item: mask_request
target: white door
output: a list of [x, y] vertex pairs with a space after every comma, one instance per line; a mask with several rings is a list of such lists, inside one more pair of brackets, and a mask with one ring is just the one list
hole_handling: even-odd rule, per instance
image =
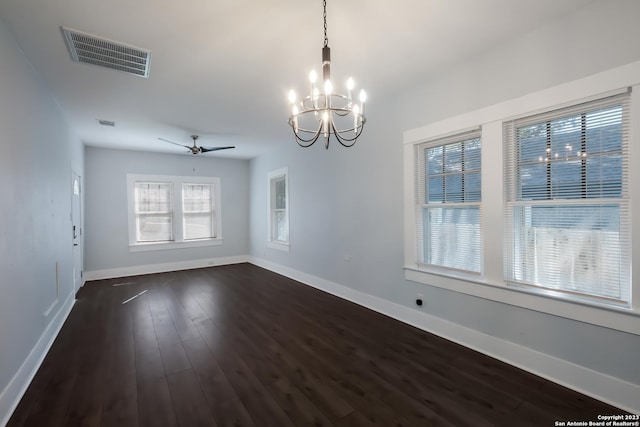
[[80, 288], [83, 284], [83, 279], [82, 240], [82, 230], [81, 226], [82, 222], [81, 201], [81, 183], [80, 176], [72, 171], [72, 211], [71, 215], [73, 243], [73, 268], [74, 290], [77, 293]]

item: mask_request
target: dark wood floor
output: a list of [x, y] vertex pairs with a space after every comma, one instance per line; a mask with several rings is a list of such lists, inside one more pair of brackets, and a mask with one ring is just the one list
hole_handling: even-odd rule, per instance
[[[80, 291], [77, 303], [8, 426], [308, 426], [527, 426], [552, 426], [556, 420], [595, 420], [598, 414], [622, 413], [617, 409], [450, 342], [247, 263], [203, 269], [90, 282]], [[147, 289], [144, 294], [125, 304], [121, 303]]]

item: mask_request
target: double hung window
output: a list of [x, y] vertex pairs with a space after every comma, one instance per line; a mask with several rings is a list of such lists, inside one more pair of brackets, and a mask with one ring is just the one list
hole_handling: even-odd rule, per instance
[[418, 163], [416, 170], [417, 188], [416, 209], [418, 257], [420, 263], [427, 265], [467, 271], [477, 273], [481, 272], [482, 246], [481, 217], [481, 141], [479, 132], [471, 132], [424, 143], [416, 147]]
[[[640, 103], [636, 64], [563, 84], [404, 131], [404, 226], [405, 280], [627, 332], [639, 333], [639, 281], [632, 277], [639, 258], [635, 243], [640, 235], [631, 225], [639, 221], [637, 173], [633, 165], [640, 163], [640, 150], [633, 150], [640, 140]], [[482, 160], [473, 161], [470, 151], [475, 151]], [[482, 129], [475, 135], [465, 129]]]
[[289, 240], [289, 212], [288, 207], [289, 203], [288, 196], [288, 168], [282, 168], [268, 174], [268, 193], [269, 197], [268, 206], [268, 218], [269, 222], [268, 233], [268, 246], [275, 249], [288, 250]]
[[134, 185], [136, 242], [142, 243], [157, 242], [167, 242], [173, 240], [173, 187], [171, 182], [153, 182], [137, 181]]
[[132, 251], [162, 249], [175, 245], [182, 246], [194, 246], [221, 244], [220, 199], [220, 178], [167, 176], [157, 175], [137, 175], [129, 174], [128, 178], [129, 214], [129, 244]]
[[628, 188], [629, 115], [629, 96], [627, 93], [551, 112], [510, 121], [504, 124], [505, 176], [505, 279], [510, 282], [568, 295], [628, 304], [630, 296], [630, 222]]
[[183, 216], [183, 233], [184, 240], [215, 238], [215, 219], [213, 207], [214, 186], [212, 184], [202, 183], [197, 184], [189, 183], [183, 183], [182, 188]]

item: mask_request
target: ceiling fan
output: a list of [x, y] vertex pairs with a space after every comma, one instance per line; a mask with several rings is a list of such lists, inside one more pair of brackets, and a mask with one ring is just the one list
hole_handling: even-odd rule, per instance
[[236, 147], [234, 146], [212, 147], [196, 146], [196, 142], [199, 137], [198, 135], [190, 135], [193, 140], [193, 146], [185, 145], [181, 144], [162, 138], [157, 138], [160, 140], [166, 142], [183, 147], [187, 148], [191, 153], [195, 155], [213, 151], [217, 151], [221, 150], [232, 149]]

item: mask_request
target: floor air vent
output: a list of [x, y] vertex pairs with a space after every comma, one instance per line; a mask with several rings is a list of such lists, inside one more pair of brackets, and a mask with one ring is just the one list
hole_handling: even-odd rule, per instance
[[150, 61], [151, 51], [116, 42], [68, 28], [62, 27], [65, 39], [73, 60], [77, 62], [89, 64], [121, 71], [143, 77], [148, 78]]

